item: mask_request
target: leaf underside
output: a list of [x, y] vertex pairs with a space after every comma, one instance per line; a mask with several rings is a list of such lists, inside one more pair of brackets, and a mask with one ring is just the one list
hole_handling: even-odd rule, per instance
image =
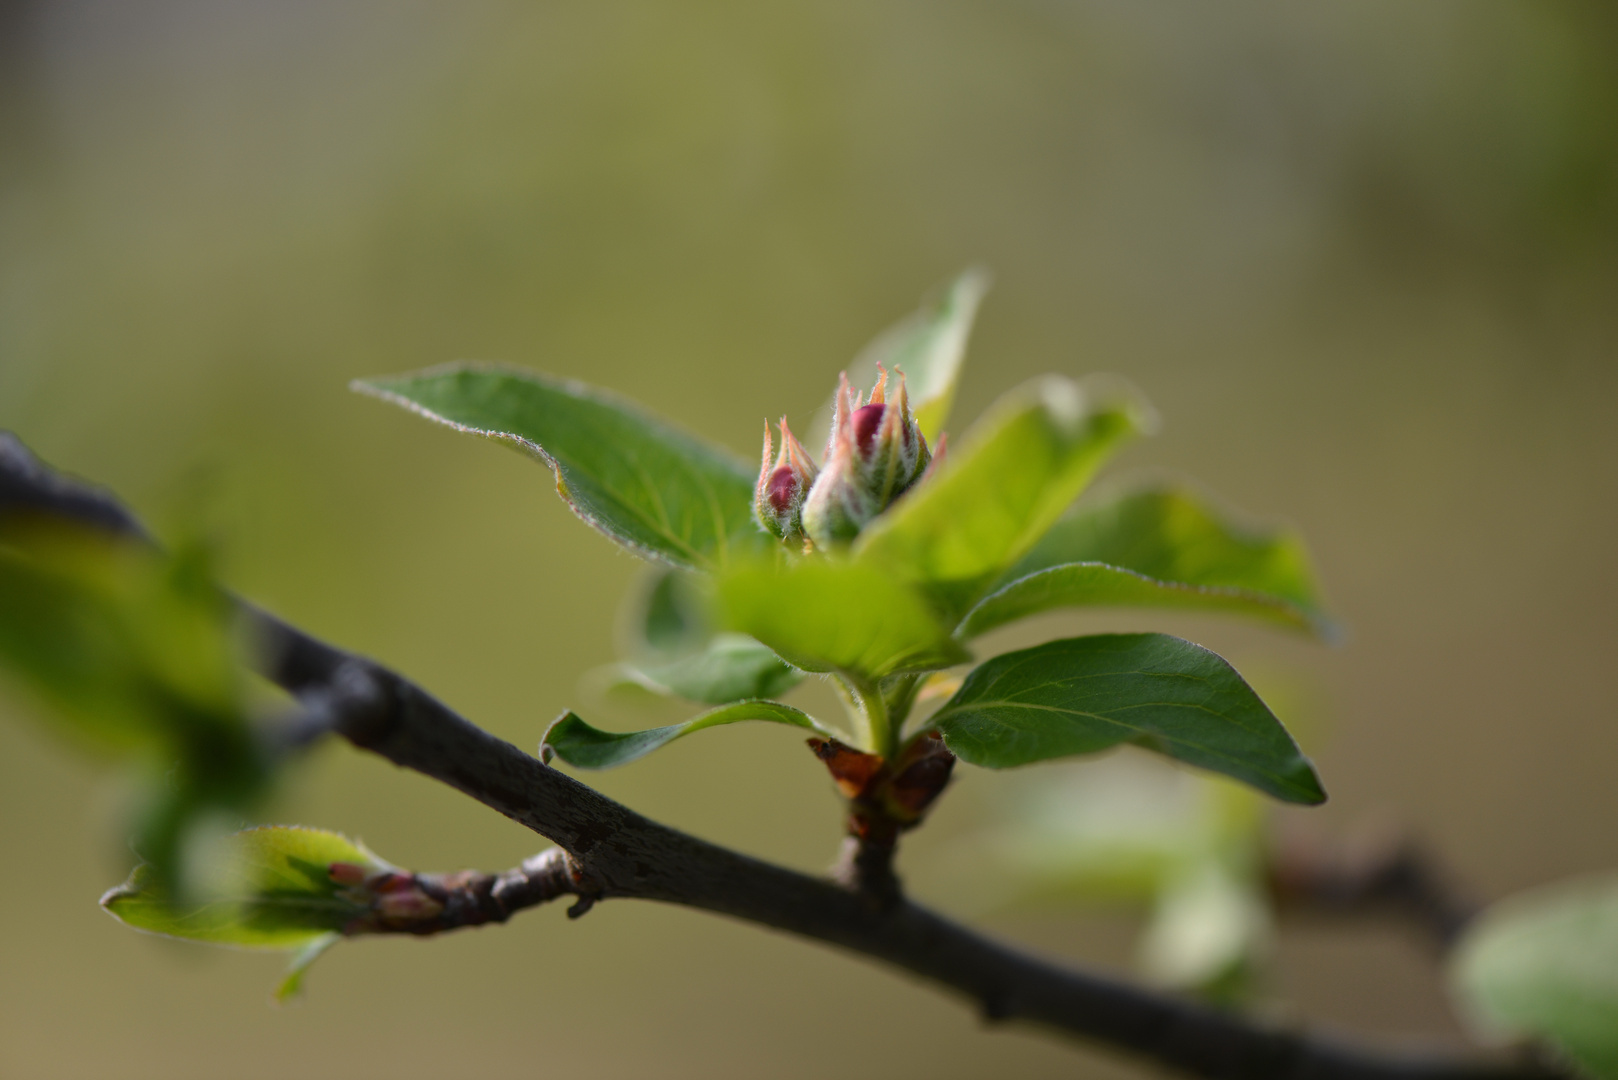
[[765, 538], [752, 519], [753, 471], [750, 465], [609, 393], [583, 384], [518, 369], [452, 364], [414, 374], [356, 381], [354, 388], [464, 432], [508, 443], [552, 467], [560, 495], [579, 517], [637, 555], [688, 569], [713, 569], [740, 552], [759, 551]]
[[804, 677], [803, 673], [786, 664], [769, 648], [756, 640], [741, 635], [723, 634], [715, 637], [700, 653], [652, 663], [625, 662], [617, 665], [618, 684], [630, 684], [657, 694], [677, 697], [700, 704], [718, 705], [749, 699], [778, 697], [797, 685]]
[[1062, 608], [1111, 606], [1164, 607], [1224, 612], [1255, 616], [1306, 632], [1316, 632], [1321, 624], [1309, 613], [1278, 597], [1245, 589], [1156, 579], [1135, 571], [1099, 562], [1075, 562], [1040, 570], [1014, 580], [986, 596], [964, 618], [957, 633], [964, 638], [974, 637], [1027, 616]]
[[949, 748], [965, 761], [998, 769], [1061, 757], [1099, 752], [1123, 744], [1135, 744], [1185, 763], [1233, 777], [1284, 801], [1316, 805], [1326, 798], [1313, 769], [1277, 719], [1227, 662], [1207, 649], [1165, 634], [1118, 634], [1066, 639], [996, 657], [977, 667], [930, 722], [941, 731]]
[[1188, 484], [1160, 482], [1126, 491], [1092, 505], [1081, 505], [1066, 513], [1027, 555], [1000, 580], [993, 591], [964, 620], [961, 633], [968, 637], [1033, 613], [1059, 607], [1085, 605], [1135, 605], [1201, 608], [1251, 614], [1330, 639], [1336, 631], [1324, 612], [1311, 562], [1300, 537], [1292, 529], [1249, 525]]
[[672, 568], [655, 567], [647, 588], [631, 603], [629, 659], [610, 668], [609, 689], [631, 686], [664, 697], [678, 697], [701, 704], [718, 705], [741, 700], [778, 697], [802, 680], [803, 674], [785, 663], [767, 646], [745, 635], [712, 632], [702, 589], [695, 576]]
[[636, 760], [686, 735], [708, 728], [751, 720], [769, 721], [807, 729], [823, 735], [834, 735], [800, 710], [774, 701], [743, 701], [720, 707], [678, 724], [626, 733], [607, 732], [593, 727], [571, 712], [564, 713], [547, 731], [541, 744], [542, 759], [547, 748], [568, 764], [581, 768], [596, 769], [612, 768]]

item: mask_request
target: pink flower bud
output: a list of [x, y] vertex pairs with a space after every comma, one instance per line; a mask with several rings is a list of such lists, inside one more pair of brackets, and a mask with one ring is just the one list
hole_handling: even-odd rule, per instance
[[779, 455], [771, 462], [773, 448], [769, 424], [765, 423], [761, 471], [755, 492], [755, 518], [769, 533], [782, 540], [801, 540], [804, 535], [801, 518], [802, 506], [818, 471], [809, 455], [791, 433], [786, 418], [782, 416], [780, 423], [782, 443]]
[[844, 374], [841, 378], [824, 466], [803, 504], [801, 514], [803, 529], [818, 546], [829, 547], [852, 540], [866, 523], [889, 506], [922, 475], [931, 457], [925, 440], [909, 409], [903, 373], [893, 400], [887, 400], [887, 371], [879, 366], [880, 376], [868, 400], [863, 403], [852, 391]]

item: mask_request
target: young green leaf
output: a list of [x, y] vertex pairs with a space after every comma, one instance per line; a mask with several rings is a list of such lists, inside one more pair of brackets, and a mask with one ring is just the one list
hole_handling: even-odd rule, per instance
[[1163, 634], [1121, 634], [1066, 639], [996, 657], [977, 667], [932, 719], [950, 749], [967, 762], [993, 768], [1005, 768], [1059, 757], [1095, 753], [1128, 742], [1192, 765], [1235, 778], [1284, 801], [1316, 805], [1326, 798], [1312, 767], [1274, 715], [1225, 660], [1198, 645]]
[[836, 736], [801, 710], [777, 702], [765, 701], [743, 701], [708, 711], [683, 723], [628, 733], [605, 732], [591, 726], [569, 710], [558, 718], [545, 733], [540, 746], [540, 757], [548, 759], [550, 751], [574, 767], [596, 769], [612, 768], [640, 758], [681, 737], [706, 728], [750, 720], [771, 721], [807, 729], [823, 735]]
[[279, 1003], [286, 1003], [301, 994], [304, 980], [308, 970], [324, 953], [341, 939], [342, 935], [334, 932], [323, 935], [314, 939], [295, 954], [282, 981], [275, 992], [275, 1000]]
[[939, 468], [863, 531], [855, 545], [856, 561], [921, 585], [952, 622], [964, 614], [983, 592], [1038, 541], [1085, 486], [1106, 458], [1124, 441], [1149, 425], [1149, 409], [1131, 394], [1093, 382], [1082, 384], [1052, 375], [1010, 394], [948, 454]]
[[647, 663], [624, 662], [616, 665], [617, 683], [628, 683], [660, 695], [675, 696], [701, 704], [719, 705], [747, 699], [779, 697], [800, 682], [803, 674], [785, 663], [768, 647], [749, 637], [737, 634], [719, 634], [709, 640], [701, 652], [661, 662]]
[[1078, 507], [1066, 514], [963, 620], [961, 635], [972, 636], [1027, 615], [1063, 606], [1126, 605], [1191, 607], [1251, 614], [1327, 637], [1334, 631], [1323, 610], [1318, 586], [1302, 539], [1292, 529], [1244, 527], [1189, 485], [1161, 484], [1123, 493], [1097, 505]]
[[338, 933], [369, 910], [369, 899], [348, 880], [394, 870], [364, 847], [337, 834], [309, 828], [276, 826], [250, 829], [225, 837], [204, 868], [206, 874], [186, 899], [175, 898], [145, 863], [135, 869], [128, 881], [104, 894], [100, 904], [123, 923], [144, 931], [203, 942], [249, 948], [284, 949], [305, 947], [329, 934]]
[[0, 675], [34, 701], [38, 715], [81, 744], [138, 764], [141, 777], [128, 828], [134, 847], [151, 866], [151, 873], [169, 885], [181, 879], [183, 851], [221, 816], [238, 817], [267, 787], [274, 764], [248, 724], [232, 637], [231, 610], [196, 553], [170, 557], [137, 542], [57, 521], [10, 524], [0, 533]]
[[935, 442], [944, 425], [953, 402], [967, 341], [980, 302], [989, 285], [988, 275], [982, 269], [970, 268], [958, 275], [941, 296], [886, 331], [863, 350], [850, 367], [851, 377], [857, 385], [866, 386], [876, 377], [878, 363], [890, 371], [900, 370], [905, 374], [912, 411], [927, 441]]
[[168, 752], [198, 728], [239, 728], [241, 719], [240, 680], [232, 649], [229, 610], [193, 558], [171, 559], [137, 543], [64, 523], [39, 523], [0, 531], [0, 668], [44, 706], [44, 714], [80, 740], [113, 753]]
[[517, 369], [452, 364], [414, 374], [355, 381], [354, 388], [464, 432], [508, 443], [548, 465], [555, 474], [558, 493], [581, 519], [638, 555], [690, 569], [708, 570], [721, 565], [740, 550], [753, 551], [762, 546], [762, 535], [752, 517], [754, 469], [724, 450], [700, 440], [620, 398], [584, 384]]
[[839, 671], [866, 682], [897, 672], [936, 670], [969, 660], [971, 655], [949, 636], [948, 629], [919, 594], [893, 576], [870, 566], [831, 557], [816, 557], [779, 567], [757, 564], [735, 566], [718, 577], [715, 609], [720, 624], [758, 639], [795, 667], [814, 672]]
[[1618, 876], [1608, 876], [1554, 885], [1505, 900], [1487, 911], [1472, 925], [1451, 959], [1450, 974], [1454, 992], [1479, 1027], [1501, 1036], [1538, 1038], [1562, 1051], [1596, 1078], [1618, 1079]]
[[657, 695], [681, 697], [701, 704], [719, 705], [741, 700], [778, 697], [800, 681], [802, 674], [785, 663], [768, 647], [742, 634], [713, 634], [699, 589], [690, 574], [670, 568], [657, 568], [648, 588], [632, 609], [630, 641], [631, 659], [611, 667], [607, 688], [633, 686]]

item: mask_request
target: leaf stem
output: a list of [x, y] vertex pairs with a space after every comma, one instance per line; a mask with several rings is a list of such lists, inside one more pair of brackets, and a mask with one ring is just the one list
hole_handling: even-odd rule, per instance
[[887, 701], [879, 687], [847, 674], [839, 674], [836, 681], [842, 690], [855, 733], [863, 750], [890, 760], [895, 756], [898, 747], [897, 730], [891, 720]]

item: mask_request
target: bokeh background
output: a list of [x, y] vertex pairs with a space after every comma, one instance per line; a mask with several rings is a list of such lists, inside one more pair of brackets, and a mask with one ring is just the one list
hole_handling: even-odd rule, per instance
[[[1246, 510], [1300, 524], [1351, 636], [1333, 650], [1239, 624], [1179, 616], [1149, 620], [1220, 650], [1297, 706], [1333, 801], [1309, 817], [1329, 832], [1383, 819], [1415, 828], [1482, 897], [1618, 862], [1618, 707], [1618, 16], [1607, 3], [1087, 4], [1040, 0], [743, 4], [138, 0], [0, 2], [0, 419], [52, 462], [113, 486], [162, 531], [203, 528], [220, 543], [228, 582], [317, 633], [402, 669], [498, 734], [526, 747], [565, 705], [618, 725], [645, 722], [589, 702], [578, 674], [613, 657], [616, 611], [638, 567], [567, 514], [536, 465], [346, 392], [348, 379], [467, 357], [531, 365], [616, 388], [751, 457], [763, 415], [810, 418], [859, 346], [965, 264], [994, 271], [958, 405], [957, 431], [1001, 390], [1037, 372], [1117, 371], [1145, 390], [1166, 424], [1121, 464], [1187, 470]], [[607, 904], [576, 924], [546, 909], [499, 930], [340, 947], [314, 970], [304, 1004], [269, 1008], [280, 959], [170, 944], [121, 929], [94, 902], [125, 870], [107, 776], [0, 703], [0, 1074], [9, 1077], [417, 1077], [454, 1071], [603, 1077], [1138, 1076], [1135, 1066], [1024, 1031], [986, 1029], [967, 1007], [865, 962], [710, 916], [631, 903]], [[597, 779], [603, 790], [683, 829], [808, 870], [829, 862], [840, 828], [828, 780], [790, 733], [729, 728]], [[356, 833], [393, 860], [423, 869], [509, 866], [541, 845], [533, 836], [452, 792], [337, 745], [303, 767], [269, 816]], [[1426, 1046], [1459, 1040], [1432, 958], [1398, 926], [1289, 925], [1269, 990], [1274, 1015]], [[1135, 922], [1114, 912], [984, 907], [960, 882], [959, 845], [1035, 773], [965, 776], [903, 857], [915, 893], [1013, 940], [1103, 968], [1126, 970]], [[994, 642], [1143, 621], [1068, 615]]]

